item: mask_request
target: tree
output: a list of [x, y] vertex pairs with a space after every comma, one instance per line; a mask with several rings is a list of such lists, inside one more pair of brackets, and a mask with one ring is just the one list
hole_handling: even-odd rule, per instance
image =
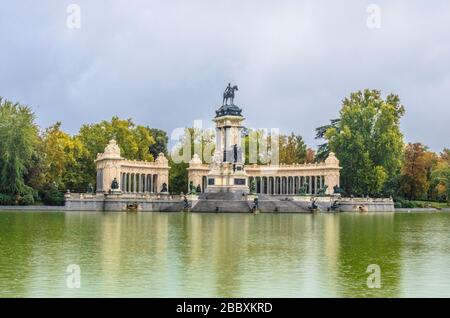
[[444, 149], [440, 156], [442, 160], [443, 160], [449, 163], [450, 165], [450, 149], [446, 148], [444, 148]]
[[169, 177], [170, 189], [171, 193], [178, 194], [182, 192], [184, 193], [188, 193], [188, 173], [187, 169], [189, 166], [189, 164], [185, 162], [179, 162], [177, 163], [173, 161], [171, 156], [169, 156], [169, 167], [170, 165]]
[[213, 135], [210, 131], [205, 131], [195, 128], [185, 128], [184, 133], [180, 138], [179, 143], [172, 149], [169, 160], [169, 164], [170, 168], [169, 175], [171, 187], [171, 192], [174, 193], [188, 192], [188, 173], [187, 169], [189, 166], [189, 162], [196, 153], [202, 161], [202, 163], [210, 163], [211, 157], [214, 151], [214, 140]]
[[242, 141], [243, 145], [242, 145], [244, 152], [244, 161], [246, 165], [253, 164], [265, 164], [269, 163], [270, 159], [270, 155], [272, 150], [270, 141], [271, 139], [264, 130], [260, 130], [244, 129], [244, 137]]
[[38, 139], [38, 129], [35, 123], [35, 116], [29, 107], [0, 98], [0, 193], [13, 195], [17, 195], [29, 193], [31, 189], [24, 183], [24, 176], [31, 165], [34, 148]]
[[437, 164], [431, 175], [431, 184], [433, 188], [435, 188], [438, 197], [450, 203], [450, 164], [445, 160], [441, 160]]
[[427, 150], [424, 155], [425, 168], [427, 181], [430, 186], [428, 187], [428, 191], [423, 196], [430, 200], [434, 199], [435, 195], [435, 191], [431, 185], [431, 175], [437, 164], [439, 160], [438, 156], [435, 152]]
[[[332, 128], [337, 129], [340, 121], [340, 119], [332, 119], [331, 121], [330, 119], [330, 124], [322, 126], [316, 128], [316, 134], [315, 139], [319, 139], [320, 140], [325, 139], [325, 135], [328, 130]], [[325, 161], [328, 156], [330, 151], [329, 148], [328, 142], [319, 145], [317, 151], [316, 155], [315, 157], [317, 162], [321, 162]]]
[[375, 196], [393, 194], [395, 187], [394, 181], [399, 174], [402, 160], [403, 142], [403, 136], [400, 130], [400, 119], [404, 113], [404, 108], [400, 103], [398, 96], [392, 94], [387, 96], [384, 101], [379, 90], [366, 90], [353, 93], [343, 100], [339, 121], [336, 121], [334, 126], [327, 129], [324, 136], [328, 142], [328, 146], [331, 151], [335, 152], [342, 166], [341, 177], [341, 184], [346, 192], [359, 195], [370, 194]]
[[279, 151], [280, 155], [279, 162], [285, 164], [304, 164], [307, 160], [307, 147], [302, 137], [302, 136], [291, 133], [291, 135], [279, 135]]
[[98, 153], [102, 153], [105, 147], [111, 139], [115, 139], [120, 147], [122, 157], [132, 160], [154, 161], [154, 158], [150, 150], [155, 143], [155, 141], [148, 127], [135, 125], [132, 119], [124, 120], [114, 116], [110, 121], [101, 121], [100, 123], [85, 125], [81, 127], [79, 133], [75, 136], [75, 140], [79, 141], [87, 153], [82, 158], [81, 163], [84, 167], [82, 173], [85, 177], [83, 184], [95, 184], [96, 167], [94, 161]]
[[169, 139], [167, 134], [164, 130], [153, 128], [151, 128], [147, 127], [147, 128], [155, 141], [155, 143], [151, 145], [150, 146], [150, 152], [155, 159], [159, 154], [160, 153], [164, 153], [166, 156], [168, 153], [168, 141]]
[[312, 148], [308, 148], [307, 150], [306, 159], [306, 163], [313, 163], [317, 161], [316, 157], [316, 153], [315, 152]]
[[427, 147], [419, 143], [409, 143], [406, 147], [404, 154], [404, 158], [401, 171], [400, 184], [400, 190], [402, 194], [410, 200], [417, 199], [426, 195], [430, 185], [428, 180], [427, 161], [428, 157], [427, 152]]
[[119, 145], [122, 156], [128, 159], [135, 160], [153, 161], [155, 159], [150, 152], [150, 147], [156, 143], [148, 128], [134, 124], [133, 120], [131, 119], [124, 120], [114, 116], [110, 121], [103, 121], [99, 123], [82, 126], [77, 136], [86, 147], [93, 160], [97, 154], [103, 152], [105, 147], [111, 139], [115, 139]]
[[91, 177], [86, 174], [85, 167], [89, 157], [87, 150], [79, 139], [71, 136], [61, 130], [61, 122], [57, 123], [44, 130], [41, 139], [40, 150], [43, 154], [43, 158], [45, 168], [42, 175], [43, 182], [47, 186], [51, 184], [58, 189], [63, 190], [69, 189], [78, 191], [86, 189]]

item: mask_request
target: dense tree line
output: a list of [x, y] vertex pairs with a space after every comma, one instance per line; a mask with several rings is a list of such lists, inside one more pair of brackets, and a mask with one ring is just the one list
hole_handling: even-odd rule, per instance
[[[391, 196], [411, 200], [427, 200], [450, 201], [450, 149], [445, 149], [440, 153], [434, 153], [420, 143], [404, 143], [400, 127], [400, 120], [405, 111], [398, 96], [392, 94], [383, 99], [378, 90], [365, 90], [353, 93], [343, 100], [339, 117], [316, 129], [316, 138], [325, 141], [320, 144], [316, 152], [306, 145], [302, 137], [293, 133], [277, 135], [278, 147], [271, 149], [272, 136], [263, 131], [246, 130], [243, 137], [244, 159], [246, 164], [266, 164], [271, 155], [276, 155], [280, 164], [300, 164], [324, 161], [331, 150], [335, 152], [342, 166], [341, 186], [347, 195]], [[62, 204], [64, 192], [68, 190], [84, 192], [91, 186], [95, 187], [95, 158], [112, 138], [116, 139], [121, 149], [122, 156], [129, 159], [153, 161], [160, 152], [168, 155], [168, 137], [165, 131], [135, 124], [132, 119], [121, 119], [115, 116], [109, 121], [83, 125], [75, 136], [62, 131], [60, 122], [42, 130], [35, 124], [35, 115], [29, 107], [0, 98], [0, 204], [32, 204], [38, 202], [49, 204]], [[173, 193], [187, 192], [188, 182], [187, 169], [189, 160], [196, 153], [204, 163], [209, 163], [214, 152], [214, 134], [210, 131], [201, 131], [195, 128], [186, 128], [178, 143], [172, 150], [169, 157], [170, 173], [170, 188]]]
[[445, 148], [440, 155], [430, 151], [427, 147], [419, 143], [409, 143], [405, 145], [400, 128], [400, 120], [406, 110], [401, 104], [398, 95], [389, 94], [384, 100], [378, 90], [366, 90], [353, 93], [343, 100], [339, 118], [331, 120], [329, 124], [316, 128], [316, 138], [326, 140], [318, 148], [316, 160], [324, 160], [330, 151], [335, 152], [342, 166], [341, 177], [341, 186], [347, 195], [391, 196], [411, 200], [423, 199], [430, 200], [449, 201], [450, 193], [450, 171], [449, 150]]
[[29, 107], [0, 98], [0, 204], [32, 204], [36, 202], [42, 202], [46, 204], [63, 204], [63, 194], [66, 190], [85, 192], [91, 185], [95, 187], [95, 179], [96, 173], [94, 161], [98, 153], [102, 152], [110, 139], [116, 139], [121, 149], [122, 156], [129, 159], [152, 161], [161, 152], [167, 154], [168, 136], [163, 130], [137, 125], [130, 119], [125, 120], [114, 117], [110, 120], [82, 126], [77, 134], [73, 136], [61, 130], [61, 123], [57, 123], [41, 131], [35, 123], [35, 116]]

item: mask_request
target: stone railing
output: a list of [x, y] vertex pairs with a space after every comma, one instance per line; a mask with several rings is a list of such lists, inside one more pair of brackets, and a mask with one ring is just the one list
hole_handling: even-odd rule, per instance
[[367, 202], [382, 203], [392, 203], [394, 199], [390, 198], [361, 198], [355, 197], [357, 198], [345, 197], [344, 197], [340, 199], [340, 202], [351, 203], [363, 203]]
[[325, 163], [309, 163], [305, 164], [294, 164], [288, 165], [284, 164], [274, 165], [259, 165], [255, 164], [251, 165], [247, 165], [246, 168], [248, 170], [299, 170], [305, 169], [303, 170], [322, 169], [324, 168], [329, 169], [340, 169], [339, 166]]
[[143, 161], [133, 160], [123, 159], [121, 162], [121, 166], [142, 167], [142, 166], [156, 168], [162, 167], [166, 168], [168, 166], [166, 162], [161, 162], [153, 161], [155, 162]]
[[65, 193], [65, 200], [103, 200], [109, 197], [116, 199], [123, 200], [163, 200], [178, 201], [182, 199], [181, 195], [162, 194], [140, 193], [131, 193], [99, 194], [77, 193]]

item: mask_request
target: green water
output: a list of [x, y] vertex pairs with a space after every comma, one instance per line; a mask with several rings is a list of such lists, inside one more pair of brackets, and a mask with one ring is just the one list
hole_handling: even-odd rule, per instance
[[[320, 214], [316, 215], [272, 214], [238, 214], [78, 213], [0, 212], [0, 297], [7, 297], [284, 297], [450, 297], [450, 213]], [[368, 289], [366, 268], [372, 263], [380, 266], [381, 288]], [[69, 288], [66, 282], [68, 275], [67, 268], [71, 263], [80, 267], [80, 288]]]

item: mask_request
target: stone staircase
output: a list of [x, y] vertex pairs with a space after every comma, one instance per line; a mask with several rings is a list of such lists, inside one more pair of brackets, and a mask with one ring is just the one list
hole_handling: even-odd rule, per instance
[[208, 212], [213, 213], [220, 212], [243, 213], [250, 213], [251, 208], [248, 201], [240, 200], [226, 200], [208, 199], [206, 200], [200, 200], [192, 207], [191, 212], [201, 212], [206, 213]]
[[300, 212], [309, 213], [306, 202], [287, 201], [283, 200], [263, 200], [259, 202], [259, 208], [260, 212], [287, 212], [298, 213]]
[[219, 200], [238, 201], [242, 201], [243, 197], [242, 192], [220, 192], [216, 193], [203, 193], [199, 194], [199, 199], [202, 200]]
[[181, 201], [176, 203], [169, 205], [171, 206], [163, 207], [161, 208], [159, 212], [179, 212], [183, 211], [184, 207], [184, 202]]

